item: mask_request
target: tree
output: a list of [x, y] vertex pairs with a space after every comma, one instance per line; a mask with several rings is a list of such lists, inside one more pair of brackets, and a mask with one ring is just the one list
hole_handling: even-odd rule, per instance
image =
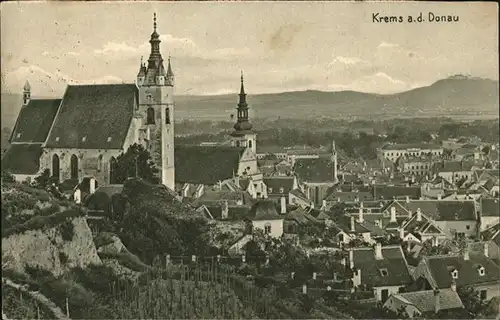
[[15, 181], [15, 179], [13, 175], [3, 170], [1, 172], [1, 179], [2, 183], [13, 182]]
[[51, 183], [55, 183], [55, 179], [52, 179], [51, 174], [49, 169], [45, 169], [40, 175], [34, 178], [33, 188], [34, 187], [44, 189], [45, 189], [53, 184]]
[[485, 301], [481, 299], [479, 293], [471, 287], [467, 286], [463, 287], [459, 287], [457, 292], [464, 305], [465, 309], [469, 312], [470, 316], [475, 317], [485, 311], [487, 305]]
[[160, 181], [157, 175], [159, 171], [155, 166], [149, 152], [141, 145], [135, 144], [130, 146], [126, 153], [120, 155], [117, 160], [115, 175], [116, 181], [118, 183], [123, 183], [127, 178], [134, 177], [139, 177], [146, 181], [157, 185]]

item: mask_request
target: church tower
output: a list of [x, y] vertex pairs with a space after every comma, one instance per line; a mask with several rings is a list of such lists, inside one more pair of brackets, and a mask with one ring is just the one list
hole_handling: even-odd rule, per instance
[[27, 80], [23, 88], [23, 102], [22, 106], [27, 106], [31, 98], [31, 87], [28, 81]]
[[248, 112], [249, 109], [246, 100], [246, 94], [244, 88], [244, 84], [243, 73], [242, 71], [241, 78], [241, 84], [239, 96], [239, 101], [237, 109], [237, 123], [233, 126], [235, 130], [231, 133], [232, 139], [232, 145], [238, 147], [243, 147], [250, 148], [256, 155], [256, 138], [257, 134], [252, 130], [252, 125], [249, 121], [249, 117]]
[[174, 146], [174, 78], [169, 57], [167, 69], [164, 66], [164, 61], [160, 52], [160, 37], [157, 30], [156, 12], [154, 15], [153, 32], [150, 39], [151, 50], [147, 65], [141, 60], [139, 71], [137, 75], [137, 85], [139, 89], [139, 110], [144, 120], [143, 125], [147, 132], [147, 147], [156, 166], [159, 170], [160, 179], [161, 183], [173, 190], [175, 189]]

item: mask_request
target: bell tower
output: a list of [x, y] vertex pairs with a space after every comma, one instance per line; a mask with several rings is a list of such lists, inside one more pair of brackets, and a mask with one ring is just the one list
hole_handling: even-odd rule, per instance
[[241, 83], [239, 97], [239, 101], [237, 109], [237, 123], [233, 126], [235, 130], [231, 133], [232, 141], [232, 145], [236, 147], [243, 147], [248, 148], [252, 150], [255, 155], [256, 153], [256, 138], [257, 134], [252, 130], [252, 125], [249, 120], [248, 105], [246, 101], [246, 94], [244, 88], [244, 84], [243, 71], [241, 74]]
[[22, 106], [24, 106], [28, 105], [29, 102], [31, 97], [31, 87], [28, 81], [27, 80], [23, 88], [23, 102]]
[[150, 39], [151, 50], [147, 65], [141, 60], [139, 71], [137, 77], [137, 85], [139, 89], [139, 111], [143, 118], [143, 127], [149, 133], [147, 137], [147, 148], [149, 151], [157, 169], [159, 169], [159, 176], [161, 183], [173, 190], [175, 189], [174, 143], [174, 77], [169, 56], [167, 70], [164, 66], [164, 61], [160, 52], [160, 37], [157, 31], [157, 21], [155, 12], [153, 22], [153, 32]]

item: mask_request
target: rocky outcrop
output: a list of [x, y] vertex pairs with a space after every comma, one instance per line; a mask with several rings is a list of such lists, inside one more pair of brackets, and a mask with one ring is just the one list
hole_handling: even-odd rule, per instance
[[69, 233], [69, 240], [67, 231], [63, 240], [63, 231], [60, 224], [44, 230], [31, 230], [21, 233], [12, 235], [2, 239], [2, 262], [3, 268], [7, 268], [20, 272], [25, 272], [26, 266], [37, 267], [50, 272], [56, 277], [62, 275], [64, 271], [76, 267], [84, 268], [92, 264], [98, 265], [102, 263], [98, 255], [93, 240], [91, 231], [86, 221], [85, 217], [77, 217], [70, 220], [73, 229]]

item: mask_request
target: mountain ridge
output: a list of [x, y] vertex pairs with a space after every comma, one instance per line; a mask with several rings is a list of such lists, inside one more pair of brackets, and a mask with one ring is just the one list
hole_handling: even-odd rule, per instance
[[[328, 91], [310, 90], [255, 94], [248, 92], [248, 101], [252, 118], [322, 118], [383, 119], [403, 117], [433, 117], [446, 116], [459, 119], [480, 119], [498, 117], [498, 106], [499, 102], [498, 89], [499, 84], [497, 80], [458, 75], [438, 80], [431, 85], [417, 88], [402, 92], [390, 94], [369, 93], [349, 90], [337, 91]], [[219, 95], [176, 95], [176, 119], [229, 120], [234, 113], [239, 96], [235, 93]], [[4, 93], [1, 99], [2, 127], [12, 128], [19, 112], [22, 98], [20, 94]]]

